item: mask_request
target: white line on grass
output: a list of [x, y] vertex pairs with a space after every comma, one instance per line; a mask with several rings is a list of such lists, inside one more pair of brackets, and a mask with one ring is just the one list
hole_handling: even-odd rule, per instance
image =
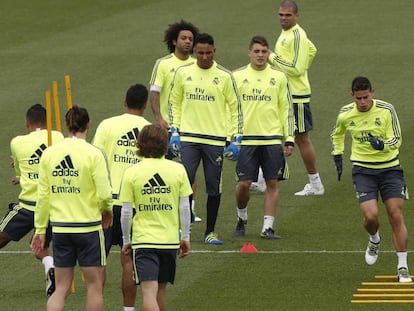
[[[364, 253], [366, 250], [282, 250], [262, 251], [258, 250], [257, 253], [262, 254], [345, 254], [360, 253]], [[222, 253], [226, 254], [231, 253], [239, 253], [241, 250], [192, 250], [191, 252], [196, 254], [199, 253]], [[0, 251], [0, 254], [31, 254], [31, 251], [27, 251], [17, 250], [9, 251]], [[381, 253], [394, 253], [396, 250], [381, 250]], [[110, 253], [120, 253], [120, 250], [114, 250]], [[414, 251], [408, 251], [410, 253]]]

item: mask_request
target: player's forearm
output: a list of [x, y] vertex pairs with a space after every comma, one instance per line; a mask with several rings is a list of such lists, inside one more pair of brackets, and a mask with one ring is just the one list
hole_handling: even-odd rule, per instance
[[279, 68], [283, 71], [290, 77], [297, 77], [303, 75], [308, 68], [309, 64], [308, 60], [300, 58], [296, 59], [294, 57], [295, 61], [294, 62], [290, 62], [284, 59], [280, 56], [275, 54], [276, 53], [271, 53], [271, 54], [268, 59], [269, 63], [274, 66]]
[[157, 121], [161, 118], [162, 118], [160, 110], [160, 93], [155, 91], [150, 91], [150, 99], [151, 107], [154, 116]]
[[121, 212], [120, 222], [121, 224], [122, 236], [124, 245], [127, 244], [131, 243], [131, 232], [132, 220], [133, 210], [132, 203], [130, 202], [123, 202]]
[[109, 174], [109, 170], [106, 163], [105, 159], [103, 157], [99, 161], [96, 166], [94, 177], [95, 184], [98, 197], [100, 201], [102, 211], [112, 211], [112, 207], [113, 203], [112, 198], [112, 189]]
[[182, 103], [180, 98], [179, 98], [174, 97], [171, 93], [168, 103], [168, 105], [169, 123], [172, 128], [173, 126], [179, 129], [181, 126], [181, 115]]
[[179, 207], [180, 211], [180, 215], [181, 235], [181, 240], [185, 240], [189, 242], [190, 238], [191, 214], [190, 209], [189, 197], [181, 197], [180, 199], [180, 203]]
[[334, 155], [339, 155], [344, 153], [344, 138], [339, 137], [335, 136], [336, 137], [332, 137], [332, 150], [331, 154]]
[[48, 201], [45, 197], [40, 197], [38, 198], [37, 207], [35, 211], [34, 218], [35, 233], [40, 234], [45, 234], [48, 226], [50, 214], [49, 216], [49, 208]]

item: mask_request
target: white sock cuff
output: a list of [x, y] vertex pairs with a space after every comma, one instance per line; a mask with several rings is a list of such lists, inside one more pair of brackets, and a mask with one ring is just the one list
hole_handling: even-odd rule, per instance
[[237, 216], [243, 220], [247, 220], [247, 207], [248, 209], [247, 205], [246, 208], [242, 209], [236, 208], [237, 210]]
[[50, 268], [54, 267], [54, 263], [53, 258], [52, 256], [46, 256], [42, 258], [42, 264], [43, 264], [45, 269], [45, 273], [47, 273]]

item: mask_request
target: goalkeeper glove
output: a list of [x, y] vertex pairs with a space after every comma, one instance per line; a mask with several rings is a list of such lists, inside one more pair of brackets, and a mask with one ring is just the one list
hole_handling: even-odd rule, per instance
[[242, 136], [236, 136], [232, 139], [234, 140], [224, 149], [223, 155], [227, 158], [236, 161], [240, 153], [240, 145], [242, 140]]
[[368, 133], [369, 139], [369, 141], [373, 149], [378, 150], [380, 151], [384, 149], [384, 143], [382, 139], [378, 137], [373, 136], [371, 133]]
[[176, 127], [171, 127], [170, 131], [171, 131], [172, 134], [170, 139], [169, 146], [170, 151], [176, 156], [178, 156], [181, 148], [181, 144], [180, 137], [178, 130]]
[[334, 160], [337, 172], [338, 180], [339, 181], [340, 181], [342, 173], [343, 166], [342, 159], [342, 155], [334, 155]]

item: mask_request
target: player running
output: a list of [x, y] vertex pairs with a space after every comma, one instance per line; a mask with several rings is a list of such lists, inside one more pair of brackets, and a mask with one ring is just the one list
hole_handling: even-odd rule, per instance
[[397, 273], [399, 282], [412, 282], [408, 269], [407, 260], [407, 246], [408, 232], [404, 222], [403, 209], [404, 200], [407, 199], [407, 190], [402, 168], [399, 159], [399, 151], [402, 141], [400, 126], [396, 111], [391, 104], [381, 100], [373, 98], [374, 94], [370, 81], [365, 77], [356, 77], [352, 82], [352, 95], [354, 102], [342, 107], [337, 118], [336, 124], [331, 135], [334, 158], [339, 180], [342, 174], [342, 155], [344, 151], [344, 143], [346, 131], [350, 133], [352, 138], [351, 154], [352, 170], [352, 176], [360, 208], [364, 218], [363, 224], [369, 235], [369, 240], [365, 255], [366, 264], [371, 265], [376, 263], [381, 239], [379, 231], [378, 204], [378, 194], [380, 194], [385, 206], [392, 229], [392, 238], [398, 256]]

